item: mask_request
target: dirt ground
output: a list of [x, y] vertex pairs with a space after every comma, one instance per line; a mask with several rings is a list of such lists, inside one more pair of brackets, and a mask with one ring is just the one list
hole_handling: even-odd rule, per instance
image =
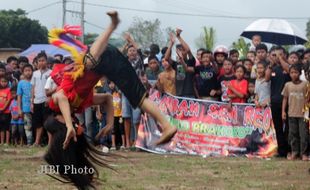
[[[204, 158], [196, 156], [177, 155], [160, 155], [144, 152], [128, 152], [122, 151], [117, 153], [124, 157], [111, 160], [115, 171], [105, 168], [100, 168], [100, 177], [103, 182], [97, 186], [99, 190], [101, 189], [116, 190], [120, 189], [129, 190], [192, 190], [196, 189], [201, 190], [210, 189], [214, 190], [229, 189], [233, 190], [246, 189], [268, 189], [295, 190], [299, 189], [301, 190], [310, 189], [309, 170], [310, 166], [309, 162], [295, 161], [288, 161], [284, 159], [274, 158], [266, 160], [261, 159], [235, 158]], [[70, 185], [62, 183], [53, 179], [45, 174], [40, 173], [41, 166], [45, 164], [42, 157], [46, 148], [30, 148], [0, 147], [0, 189], [19, 190], [61, 190], [59, 189], [71, 190], [76, 189]]]

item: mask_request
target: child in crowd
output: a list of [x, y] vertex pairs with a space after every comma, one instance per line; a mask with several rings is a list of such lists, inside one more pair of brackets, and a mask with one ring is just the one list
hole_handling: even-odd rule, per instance
[[5, 144], [8, 145], [10, 141], [10, 125], [11, 117], [10, 113], [9, 106], [11, 99], [11, 94], [10, 89], [8, 86], [8, 81], [7, 77], [1, 77], [0, 80], [0, 138], [1, 144]]
[[246, 71], [244, 77], [245, 79], [249, 79], [252, 78], [251, 75], [253, 64], [253, 62], [249, 59], [245, 59], [244, 61], [243, 59], [243, 64], [246, 69]]
[[237, 61], [238, 63], [239, 58], [239, 54], [238, 50], [234, 49], [231, 49], [229, 52], [229, 57], [232, 61], [234, 66], [235, 64], [236, 66]]
[[248, 82], [248, 94], [247, 103], [249, 103], [254, 104], [255, 102], [255, 79], [249, 79]]
[[162, 92], [167, 93], [174, 95], [176, 95], [176, 73], [175, 71], [169, 62], [163, 58], [162, 60], [162, 64], [164, 68], [164, 71], [159, 74], [158, 77], [156, 84], [157, 89]]
[[180, 63], [183, 65], [185, 71], [187, 72], [191, 72], [195, 73], [194, 84], [195, 88], [195, 94], [197, 98], [202, 99], [213, 100], [217, 100], [217, 95], [219, 95], [219, 87], [217, 79], [217, 68], [213, 68], [215, 67], [211, 65], [210, 53], [211, 52], [206, 50], [201, 53], [201, 65], [200, 65], [196, 67], [190, 67], [186, 64], [182, 55], [180, 51], [177, 51]]
[[221, 100], [222, 102], [226, 102], [228, 103], [230, 99], [228, 96], [227, 92], [228, 90], [228, 85], [230, 82], [230, 81], [235, 79], [235, 76], [233, 70], [233, 64], [231, 59], [225, 59], [223, 65], [224, 75], [220, 76], [218, 80], [219, 85], [220, 83], [221, 88], [219, 94], [221, 94]]
[[32, 86], [30, 80], [31, 82], [32, 72], [33, 74], [33, 69], [32, 65], [28, 64], [27, 64], [23, 67], [22, 72], [23, 77], [24, 75], [24, 80], [20, 80], [17, 86], [17, 94], [18, 108], [19, 116], [23, 118], [24, 122], [24, 129], [27, 141], [28, 146], [32, 145], [33, 140], [32, 125], [32, 121], [31, 96], [31, 92]]
[[226, 46], [221, 45], [217, 46], [214, 50], [213, 55], [214, 53], [214, 63], [218, 68], [219, 76], [222, 76], [224, 74], [223, 65], [224, 60], [228, 57], [228, 50]]
[[12, 100], [10, 104], [9, 109], [11, 113], [11, 127], [12, 141], [15, 145], [20, 144], [21, 146], [23, 145], [24, 133], [23, 118], [19, 115], [18, 108], [18, 104], [16, 92], [17, 92], [17, 87], [12, 87], [11, 90]]
[[299, 55], [297, 52], [291, 52], [289, 55], [287, 60], [288, 64], [292, 65], [295, 64], [299, 63], [300, 60]]
[[255, 82], [255, 103], [256, 107], [263, 107], [263, 108], [270, 105], [271, 86], [271, 82], [270, 81], [266, 81], [265, 76], [266, 68], [266, 64], [268, 63], [262, 61], [257, 63], [257, 78]]
[[228, 85], [228, 97], [230, 98], [229, 105], [230, 109], [232, 107], [232, 103], [245, 103], [246, 101], [247, 94], [248, 88], [248, 84], [247, 80], [244, 79], [244, 75], [246, 70], [244, 66], [242, 65], [238, 65], [235, 69], [235, 75], [236, 79], [235, 80], [231, 80], [229, 84]]
[[256, 55], [255, 51], [248, 51], [246, 55], [246, 59], [248, 59], [252, 61], [254, 63], [255, 63], [255, 59]]
[[120, 92], [112, 81], [110, 81], [109, 85], [113, 99], [114, 115], [114, 126], [112, 130], [112, 145], [111, 150], [116, 150], [116, 137], [121, 136], [121, 149], [124, 149], [125, 147], [125, 143], [124, 128], [122, 118], [122, 102], [121, 100], [122, 96], [121, 92]]
[[4, 64], [2, 63], [0, 63], [0, 77], [5, 77], [6, 75], [6, 68]]
[[156, 81], [158, 77], [158, 76], [163, 70], [160, 66], [160, 65], [159, 61], [155, 55], [154, 56], [150, 56], [146, 59], [148, 59], [148, 66], [145, 71], [147, 76], [148, 80], [154, 80]]
[[292, 152], [286, 157], [290, 160], [294, 160], [301, 157], [303, 161], [308, 161], [308, 149], [309, 129], [307, 123], [304, 119], [303, 109], [306, 102], [306, 98], [305, 97], [307, 89], [307, 82], [300, 80], [301, 69], [297, 64], [290, 66], [289, 73], [292, 81], [286, 83], [282, 92], [283, 97], [282, 108], [282, 119], [287, 120], [286, 109], [288, 105], [288, 111], [289, 133], [289, 143], [291, 146]]

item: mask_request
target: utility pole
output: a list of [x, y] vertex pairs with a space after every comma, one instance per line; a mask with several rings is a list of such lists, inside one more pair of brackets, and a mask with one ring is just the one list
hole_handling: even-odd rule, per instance
[[63, 9], [62, 22], [62, 23], [63, 28], [66, 23], [66, 0], [63, 0]]
[[81, 4], [82, 2], [81, 7], [81, 29], [82, 31], [81, 42], [84, 43], [84, 12], [85, 14], [84, 9], [84, 0], [82, 0]]
[[80, 23], [83, 36], [82, 34], [81, 39], [82, 44], [84, 41], [84, 20], [85, 10], [84, 12], [85, 6], [85, 1], [83, 0], [81, 0], [81, 11], [68, 10], [66, 7], [67, 0], [63, 0], [63, 27], [66, 23], [66, 13], [68, 12], [79, 16], [80, 18]]

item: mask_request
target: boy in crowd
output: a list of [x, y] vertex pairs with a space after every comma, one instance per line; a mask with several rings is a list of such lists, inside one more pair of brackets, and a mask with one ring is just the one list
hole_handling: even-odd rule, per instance
[[237, 61], [238, 63], [239, 58], [239, 54], [238, 50], [234, 49], [231, 49], [229, 52], [229, 58], [233, 61], [233, 65], [236, 65]]
[[147, 67], [145, 72], [147, 76], [148, 80], [157, 80], [158, 76], [163, 70], [160, 66], [159, 61], [155, 55], [152, 56], [152, 55], [147, 58], [148, 60], [148, 67]]
[[220, 45], [218, 46], [214, 49], [214, 64], [217, 64], [215, 65], [218, 69], [218, 73], [219, 71], [218, 75], [219, 77], [223, 75], [224, 75], [224, 71], [222, 67], [223, 67], [224, 60], [228, 57], [228, 51], [226, 46]]
[[250, 59], [254, 64], [255, 62], [256, 55], [255, 51], [248, 51], [246, 55], [246, 59]]
[[255, 103], [256, 107], [261, 107], [263, 108], [270, 105], [270, 96], [271, 92], [270, 85], [271, 85], [270, 80], [268, 81], [266, 81], [266, 75], [265, 75], [267, 64], [266, 62], [258, 62], [257, 65], [257, 77], [255, 83]]
[[[123, 95], [122, 96], [122, 116], [124, 120], [126, 148], [130, 148], [133, 143], [131, 143], [131, 140], [135, 141], [136, 137], [135, 137], [130, 134], [136, 134], [135, 131], [137, 130], [140, 120], [141, 115], [141, 111], [140, 108], [133, 108], [130, 104], [127, 98]], [[140, 77], [141, 73], [144, 71], [144, 67], [142, 53], [138, 46], [138, 45], [130, 35], [131, 34], [125, 33], [124, 37], [128, 45], [127, 50], [127, 57], [129, 62], [136, 72], [136, 74]]]
[[252, 38], [252, 44], [250, 48], [250, 50], [255, 50], [255, 47], [256, 49], [258, 45], [261, 44], [261, 36], [259, 35], [253, 35]]
[[[194, 74], [192, 73], [186, 72], [181, 74], [185, 74], [185, 76], [184, 80], [178, 80], [177, 78], [176, 85], [176, 94], [179, 96], [194, 98], [195, 96], [194, 86], [193, 84]], [[193, 55], [189, 46], [184, 40], [181, 36], [182, 30], [180, 29], [176, 29], [176, 36], [180, 44], [177, 44], [176, 49], [181, 53], [184, 60], [188, 67], [194, 67], [196, 62], [195, 58]], [[177, 63], [181, 66], [182, 67], [181, 63]], [[180, 74], [182, 73], [177, 73], [177, 75]]]
[[251, 74], [253, 65], [253, 62], [249, 59], [244, 59], [243, 62], [244, 67], [246, 68], [246, 72], [244, 77], [245, 79], [249, 79], [251, 78]]
[[122, 100], [122, 96], [121, 92], [120, 92], [112, 81], [110, 81], [109, 84], [110, 90], [111, 88], [111, 93], [113, 98], [114, 116], [114, 125], [112, 131], [112, 143], [111, 150], [116, 150], [116, 139], [119, 139], [116, 137], [121, 137], [121, 149], [124, 149], [125, 147], [125, 142], [124, 129], [122, 117], [122, 103], [121, 98]]
[[224, 102], [228, 103], [230, 99], [228, 96], [227, 92], [228, 90], [228, 85], [230, 82], [230, 81], [235, 79], [235, 76], [233, 71], [233, 67], [232, 60], [230, 59], [225, 59], [223, 65], [224, 75], [220, 76], [218, 80], [219, 83], [221, 87], [221, 90], [217, 93], [221, 94], [221, 101]]
[[11, 113], [11, 127], [12, 139], [12, 143], [16, 145], [20, 144], [22, 146], [24, 143], [23, 138], [24, 140], [24, 133], [23, 118], [19, 116], [19, 108], [17, 98], [16, 92], [17, 94], [17, 88], [15, 87], [13, 88], [11, 88], [11, 92], [12, 98], [9, 108], [9, 109]]
[[194, 80], [196, 97], [200, 99], [214, 100], [216, 102], [217, 98], [219, 87], [217, 79], [217, 70], [211, 64], [210, 54], [211, 52], [210, 51], [206, 51], [202, 52], [201, 57], [201, 65], [200, 65], [196, 67], [191, 67], [187, 66], [182, 55], [180, 51], [177, 51], [179, 58], [180, 63], [183, 65], [185, 71], [195, 73], [195, 78]]
[[201, 63], [201, 53], [206, 50], [203, 48], [199, 48], [196, 53], [196, 62], [195, 66], [199, 66]]
[[254, 104], [255, 102], [255, 79], [248, 79], [248, 92], [247, 103], [249, 103]]
[[176, 63], [173, 62], [170, 57], [171, 57], [171, 51], [173, 46], [175, 42], [175, 38], [172, 33], [171, 35], [170, 33], [170, 40], [169, 45], [164, 58], [162, 60], [162, 66], [163, 64], [164, 71], [159, 74], [156, 84], [157, 89], [162, 92], [169, 93], [169, 94], [176, 95]]
[[10, 126], [11, 116], [9, 108], [10, 103], [11, 99], [11, 94], [10, 89], [8, 85], [8, 81], [7, 77], [3, 76], [4, 77], [0, 77], [0, 138], [1, 144], [9, 145], [10, 139]]
[[289, 133], [289, 143], [291, 146], [292, 152], [286, 157], [290, 160], [295, 160], [301, 157], [303, 161], [308, 161], [308, 149], [309, 133], [309, 129], [307, 123], [304, 119], [304, 115], [303, 110], [306, 100], [305, 96], [307, 91], [307, 82], [300, 80], [301, 68], [296, 64], [291, 66], [289, 70], [289, 74], [292, 80], [291, 82], [286, 83], [283, 89], [282, 93], [283, 97], [282, 110], [282, 119], [285, 120], [287, 119], [286, 110], [287, 105], [288, 107], [288, 111]]
[[[47, 68], [47, 57], [46, 53], [43, 51], [37, 55], [38, 66], [38, 70], [34, 72], [31, 81], [32, 89], [31, 104], [33, 112], [33, 123], [32, 123], [35, 130], [36, 134], [34, 145], [35, 146], [39, 146], [41, 143], [41, 139], [43, 132], [43, 123], [47, 116], [46, 114], [47, 112], [47, 98], [45, 90], [45, 85], [48, 78], [50, 76], [51, 70]], [[50, 134], [49, 136], [49, 143], [51, 139], [51, 138]]]
[[28, 147], [32, 144], [33, 138], [32, 128], [32, 124], [31, 95], [32, 86], [30, 80], [31, 82], [32, 72], [33, 74], [33, 69], [32, 65], [28, 64], [25, 64], [22, 70], [22, 75], [24, 76], [24, 80], [19, 81], [17, 88], [17, 97], [18, 107], [19, 117], [23, 118], [24, 122], [24, 129], [26, 136], [27, 142]]

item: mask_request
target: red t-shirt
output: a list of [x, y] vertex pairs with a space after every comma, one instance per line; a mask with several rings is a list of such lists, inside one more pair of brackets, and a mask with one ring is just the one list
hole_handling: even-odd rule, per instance
[[1, 111], [1, 113], [10, 113], [9, 107], [10, 103], [10, 102], [8, 103], [6, 108], [4, 109], [6, 110], [3, 110], [6, 102], [9, 101], [11, 101], [11, 95], [10, 88], [6, 88], [4, 89], [0, 89], [0, 109], [4, 111]]
[[[232, 103], [245, 103], [246, 101], [246, 97], [248, 89], [248, 81], [244, 79], [240, 81], [239, 81], [235, 79], [236, 80], [231, 80], [230, 82], [233, 88], [237, 90], [238, 92], [243, 94], [244, 95], [246, 96], [244, 98], [240, 98], [236, 97], [237, 98], [232, 98]], [[228, 88], [227, 94], [230, 95], [234, 93], [229, 89]]]

